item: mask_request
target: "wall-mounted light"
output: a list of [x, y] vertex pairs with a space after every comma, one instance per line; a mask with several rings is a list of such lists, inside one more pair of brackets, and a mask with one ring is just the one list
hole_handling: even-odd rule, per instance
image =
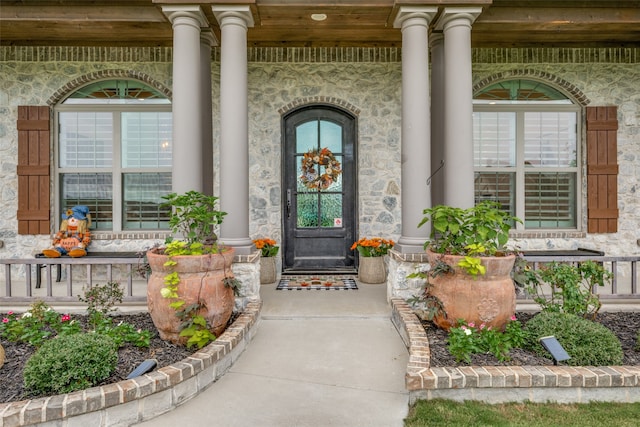
[[550, 353], [554, 360], [554, 365], [556, 365], [560, 362], [571, 358], [559, 342], [554, 336], [547, 336], [539, 339], [542, 346]]
[[311, 15], [311, 19], [315, 21], [323, 21], [327, 19], [327, 15], [323, 13], [315, 13]]

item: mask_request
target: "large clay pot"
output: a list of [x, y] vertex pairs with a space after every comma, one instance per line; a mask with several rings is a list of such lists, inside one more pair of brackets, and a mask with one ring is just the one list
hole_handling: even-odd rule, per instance
[[384, 257], [366, 257], [360, 256], [358, 270], [358, 280], [363, 283], [372, 284], [378, 284], [386, 282], [386, 269], [384, 261]]
[[164, 266], [165, 262], [170, 258], [159, 249], [155, 248], [147, 252], [147, 259], [152, 271], [147, 286], [147, 297], [149, 313], [162, 339], [178, 344], [185, 344], [188, 338], [179, 336], [181, 323], [176, 314], [176, 310], [168, 305], [174, 300], [165, 298], [161, 295], [161, 289], [165, 287], [164, 277], [176, 270], [180, 278], [178, 293], [187, 305], [201, 303], [206, 306], [199, 312], [207, 320], [211, 332], [217, 336], [223, 332], [231, 316], [234, 305], [234, 296], [233, 289], [224, 285], [223, 281], [225, 277], [233, 277], [231, 269], [235, 251], [233, 248], [225, 248], [221, 254], [175, 256], [171, 258], [178, 263], [174, 266]]
[[458, 264], [463, 256], [446, 255], [440, 254], [427, 250], [427, 255], [432, 269], [440, 260], [453, 268], [454, 273], [442, 274], [428, 278], [431, 284], [430, 293], [441, 301], [446, 315], [439, 315], [434, 318], [434, 323], [445, 330], [457, 325], [458, 319], [462, 319], [468, 323], [473, 322], [478, 326], [483, 323], [494, 328], [503, 329], [515, 313], [516, 305], [516, 296], [514, 283], [510, 275], [515, 262], [515, 255], [495, 257], [481, 257], [482, 264], [486, 269], [486, 274], [475, 277], [466, 273]]

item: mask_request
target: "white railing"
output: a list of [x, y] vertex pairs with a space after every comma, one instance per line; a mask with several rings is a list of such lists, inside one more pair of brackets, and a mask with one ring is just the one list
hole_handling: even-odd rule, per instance
[[[0, 303], [7, 305], [14, 303], [27, 303], [39, 300], [47, 302], [77, 302], [83, 287], [90, 287], [95, 283], [117, 281], [124, 285], [124, 302], [146, 303], [146, 276], [139, 272], [147, 267], [145, 259], [134, 253], [110, 254], [95, 254], [80, 258], [54, 258], [0, 259], [0, 264], [5, 266], [4, 286], [0, 283]], [[611, 257], [590, 255], [586, 256], [561, 255], [557, 256], [547, 253], [543, 255], [534, 255], [530, 253], [523, 256], [535, 269], [541, 264], [553, 261], [577, 263], [592, 260], [603, 264], [605, 268], [613, 273], [613, 277], [608, 287], [593, 289], [603, 299], [640, 299], [640, 293], [638, 287], [638, 271], [637, 266], [640, 256]], [[44, 270], [44, 289], [40, 286], [42, 270]], [[53, 268], [57, 269], [54, 281]]]
[[609, 284], [604, 287], [594, 287], [593, 292], [599, 295], [601, 299], [615, 299], [640, 298], [638, 286], [638, 272], [637, 265], [640, 260], [640, 256], [626, 256], [620, 257], [587, 255], [589, 256], [565, 255], [556, 256], [550, 255], [532, 255], [526, 254], [522, 257], [530, 263], [535, 270], [542, 264], [548, 263], [553, 261], [557, 262], [578, 263], [590, 260], [602, 264], [606, 269], [612, 273], [612, 278]]
[[[55, 258], [1, 259], [0, 263], [5, 266], [4, 286], [0, 286], [0, 302], [6, 304], [12, 302], [21, 303], [42, 300], [46, 302], [77, 302], [83, 288], [90, 287], [95, 283], [117, 281], [124, 285], [124, 297], [123, 302], [146, 302], [146, 278], [139, 272], [146, 267], [146, 260], [134, 253], [110, 254], [93, 253], [89, 256], [78, 258], [71, 258], [67, 257]], [[54, 281], [53, 269], [56, 269], [56, 276]], [[40, 279], [44, 269], [44, 280]], [[63, 288], [62, 275], [66, 284]]]

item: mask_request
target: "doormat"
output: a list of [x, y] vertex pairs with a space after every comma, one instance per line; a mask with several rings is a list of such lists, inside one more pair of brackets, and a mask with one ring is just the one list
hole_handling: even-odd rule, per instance
[[283, 276], [276, 288], [276, 290], [357, 290], [358, 288], [354, 278], [341, 276], [310, 276]]

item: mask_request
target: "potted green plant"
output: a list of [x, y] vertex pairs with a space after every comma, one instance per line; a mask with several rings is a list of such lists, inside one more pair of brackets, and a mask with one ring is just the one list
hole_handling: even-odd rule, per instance
[[279, 248], [275, 240], [268, 238], [262, 238], [253, 240], [254, 243], [261, 252], [260, 267], [260, 284], [270, 284], [275, 282], [277, 277], [276, 268], [276, 258]]
[[378, 237], [369, 238], [364, 237], [352, 244], [351, 250], [357, 250], [359, 254], [358, 276], [358, 280], [364, 283], [375, 284], [386, 282], [386, 268], [383, 258], [394, 245], [393, 240], [385, 239]]
[[425, 291], [429, 297], [438, 300], [441, 309], [435, 315], [433, 320], [438, 326], [447, 330], [461, 320], [467, 322], [484, 323], [495, 328], [504, 328], [515, 312], [515, 286], [510, 275], [517, 256], [507, 250], [505, 246], [509, 238], [509, 231], [519, 219], [502, 210], [497, 202], [485, 201], [473, 207], [465, 209], [442, 205], [423, 210], [424, 217], [419, 226], [431, 221], [432, 227], [430, 238], [424, 243], [430, 265], [430, 271], [426, 274], [427, 284]]
[[214, 231], [215, 226], [221, 224], [226, 213], [216, 209], [217, 197], [205, 195], [195, 191], [190, 191], [180, 195], [173, 193], [163, 197], [166, 201], [165, 205], [171, 208], [169, 225], [174, 235], [164, 247], [153, 248], [147, 252], [147, 258], [151, 271], [147, 286], [148, 308], [153, 321], [159, 332], [162, 339], [181, 344], [202, 346], [211, 341], [224, 330], [232, 313], [234, 305], [234, 292], [237, 282], [232, 273], [231, 268], [235, 252], [233, 248], [218, 245], [217, 237]]

